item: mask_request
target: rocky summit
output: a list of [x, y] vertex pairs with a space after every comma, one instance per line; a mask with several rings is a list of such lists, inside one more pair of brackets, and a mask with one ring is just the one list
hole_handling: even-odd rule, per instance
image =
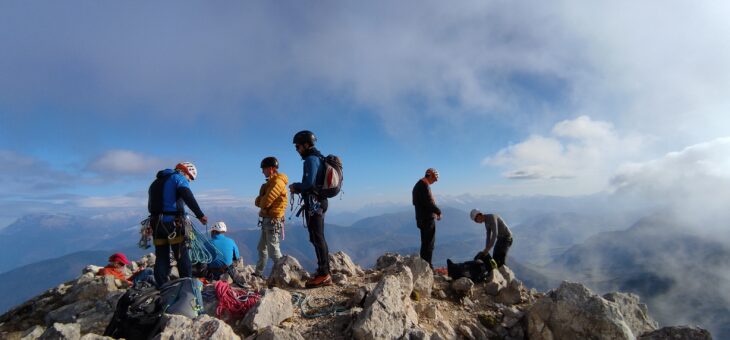
[[[544, 293], [525, 287], [507, 266], [491, 272], [484, 282], [473, 282], [467, 278], [453, 280], [444, 274], [434, 273], [427, 263], [418, 257], [387, 253], [380, 257], [373, 268], [362, 270], [343, 252], [329, 254], [335, 284], [315, 289], [304, 289], [304, 283], [310, 276], [293, 256], [285, 256], [275, 265], [269, 278], [265, 280], [255, 275], [252, 265], [241, 265], [221, 279], [260, 293], [261, 299], [240, 318], [216, 318], [217, 300], [205, 298], [204, 314], [194, 319], [176, 315], [163, 315], [154, 339], [404, 339], [408, 340], [445, 339], [712, 339], [709, 331], [692, 326], [675, 326], [660, 328], [636, 295], [617, 292], [599, 296], [580, 283], [564, 282], [554, 290]], [[112, 277], [95, 276], [100, 267], [88, 266], [76, 280], [64, 283], [16, 307], [0, 317], [0, 339], [111, 339], [101, 335], [114, 314], [117, 302], [128, 288], [128, 284]], [[128, 265], [130, 272], [141, 266], [149, 266], [155, 261], [152, 254]], [[204, 293], [215, 289], [212, 284], [202, 288]]]

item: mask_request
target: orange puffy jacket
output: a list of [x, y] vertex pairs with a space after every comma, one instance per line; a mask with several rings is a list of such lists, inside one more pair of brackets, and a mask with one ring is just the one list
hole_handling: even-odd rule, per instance
[[255, 201], [255, 205], [260, 208], [259, 216], [273, 218], [284, 218], [288, 201], [287, 199], [288, 195], [287, 191], [288, 177], [283, 173], [277, 173], [273, 175], [261, 186], [259, 195]]

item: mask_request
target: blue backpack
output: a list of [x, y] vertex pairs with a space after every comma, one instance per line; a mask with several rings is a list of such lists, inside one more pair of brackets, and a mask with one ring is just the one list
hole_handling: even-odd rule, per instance
[[203, 313], [202, 284], [198, 279], [190, 278], [180, 278], [166, 283], [160, 289], [160, 302], [164, 313], [182, 315], [191, 318], [195, 318]]

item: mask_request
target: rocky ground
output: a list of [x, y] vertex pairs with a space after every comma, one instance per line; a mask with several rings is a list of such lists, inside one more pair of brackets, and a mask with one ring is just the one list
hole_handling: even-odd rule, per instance
[[[433, 272], [426, 262], [415, 256], [403, 256], [388, 253], [379, 258], [375, 267], [364, 270], [354, 264], [346, 254], [340, 252], [329, 255], [335, 284], [327, 287], [304, 289], [304, 283], [309, 277], [295, 258], [287, 256], [276, 264], [268, 281], [253, 276], [253, 266], [239, 266], [231, 276], [221, 278], [233, 284], [239, 283], [262, 294], [261, 301], [240, 320], [223, 321], [215, 317], [216, 299], [205, 298], [205, 309], [207, 314], [194, 319], [173, 315], [163, 317], [162, 331], [155, 339], [480, 339], [711, 339], [709, 332], [695, 327], [667, 327], [659, 329], [638, 297], [632, 294], [614, 293], [598, 296], [579, 283], [564, 282], [561, 286], [547, 293], [526, 289], [507, 266], [492, 272], [485, 282], [474, 283], [465, 278], [457, 280]], [[98, 267], [89, 266], [78, 279], [58, 286], [0, 316], [0, 339], [103, 339], [102, 334], [114, 311], [116, 302], [126, 289], [126, 283], [107, 277], [94, 277]], [[127, 268], [134, 271], [138, 266], [150, 266], [155, 260], [149, 255]]]

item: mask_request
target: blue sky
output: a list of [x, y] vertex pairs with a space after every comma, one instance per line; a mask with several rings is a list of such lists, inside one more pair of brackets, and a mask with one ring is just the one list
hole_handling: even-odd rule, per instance
[[292, 2], [145, 3], [47, 2], [8, 1], [0, 4], [0, 140], [0, 161], [6, 164], [0, 184], [0, 226], [30, 212], [86, 212], [95, 208], [144, 208], [145, 192], [155, 172], [183, 160], [196, 162], [201, 175], [192, 188], [205, 205], [249, 205], [263, 179], [257, 164], [263, 156], [276, 155], [292, 181], [301, 178], [301, 163], [290, 141], [296, 130], [311, 129], [318, 135], [322, 152], [340, 154], [345, 164], [345, 196], [335, 207], [354, 210], [370, 203], [407, 202], [413, 184], [428, 167], [437, 167], [443, 176], [433, 191], [442, 196], [466, 194], [579, 195], [615, 190], [618, 182], [639, 185], [625, 171], [659, 163], [671, 154], [699, 145], [718, 146], [697, 161], [704, 170], [725, 180], [724, 139], [730, 135], [730, 54], [728, 6], [720, 3], [693, 5], [681, 3], [587, 2], [515, 3], [499, 1], [364, 3], [320, 2], [315, 5]]

